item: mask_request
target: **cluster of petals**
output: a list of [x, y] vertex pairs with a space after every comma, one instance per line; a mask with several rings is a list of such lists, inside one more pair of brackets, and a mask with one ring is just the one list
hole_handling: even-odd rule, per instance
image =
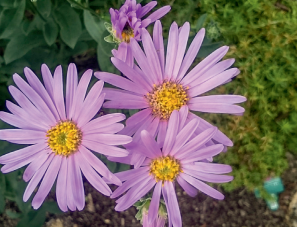
[[[118, 10], [110, 9], [111, 21], [114, 32], [117, 39], [122, 40], [123, 29], [127, 26], [133, 31], [133, 36], [137, 41], [141, 41], [141, 36], [142, 28], [146, 28], [150, 24], [154, 22], [162, 17], [170, 11], [171, 7], [167, 6], [162, 7], [151, 14], [147, 18], [141, 19], [146, 15], [157, 5], [157, 1], [152, 1], [145, 5], [146, 6], [141, 6], [141, 4], [136, 4], [136, 0], [126, 0], [123, 6]], [[112, 52], [114, 56], [121, 59], [125, 62], [128, 62], [131, 66], [133, 63], [133, 58], [131, 50], [128, 43], [124, 42], [121, 42], [117, 51], [115, 48]]]
[[[160, 22], [156, 20], [153, 31], [153, 39], [145, 29], [142, 29], [142, 41], [144, 52], [135, 39], [131, 39], [130, 46], [134, 57], [137, 63], [132, 67], [120, 58], [111, 58], [112, 64], [126, 76], [126, 79], [110, 73], [102, 72], [96, 72], [95, 76], [100, 79], [119, 88], [103, 88], [106, 95], [107, 102], [102, 106], [106, 108], [131, 109], [139, 109], [141, 110], [126, 120], [126, 128], [119, 133], [134, 136], [133, 141], [137, 142], [140, 138], [139, 134], [142, 130], [153, 131], [152, 134], [158, 135], [158, 142], [161, 146], [164, 141], [164, 136], [167, 128], [168, 120], [164, 120], [152, 114], [152, 109], [149, 104], [146, 95], [153, 90], [154, 86], [161, 84], [165, 81], [171, 81], [184, 87], [188, 88], [187, 91], [188, 98], [187, 105], [190, 111], [204, 112], [213, 113], [224, 113], [238, 115], [242, 115], [244, 111], [243, 107], [234, 104], [246, 101], [245, 97], [237, 95], [215, 95], [203, 96], [203, 94], [221, 85], [229, 82], [240, 73], [239, 68], [230, 68], [235, 60], [231, 59], [221, 60], [225, 55], [229, 48], [224, 46], [216, 50], [190, 70], [190, 68], [195, 59], [203, 41], [205, 33], [205, 29], [201, 29], [194, 38], [187, 51], [186, 50], [190, 29], [190, 25], [187, 21], [182, 27], [178, 28], [177, 24], [173, 22], [170, 28], [166, 56], [163, 43], [162, 26]], [[186, 120], [198, 119], [200, 122], [195, 132], [196, 134], [200, 133], [204, 130], [212, 127], [212, 125], [195, 114], [190, 112]], [[218, 130], [210, 143], [220, 143], [226, 146], [233, 146], [232, 141], [224, 134]], [[138, 166], [142, 163], [144, 157], [139, 156], [132, 159], [131, 164]]]
[[[10, 113], [0, 111], [0, 119], [17, 128], [0, 130], [0, 140], [5, 140], [17, 144], [24, 144], [29, 146], [0, 157], [0, 163], [5, 165], [0, 169], [4, 174], [28, 165], [24, 171], [23, 178], [28, 184], [22, 199], [26, 202], [40, 183], [39, 188], [32, 201], [33, 208], [39, 208], [57, 179], [56, 190], [56, 196], [58, 204], [61, 210], [83, 210], [85, 203], [85, 199], [82, 175], [99, 191], [108, 197], [112, 192], [102, 177], [106, 178], [117, 185], [121, 185], [121, 181], [113, 174], [107, 168], [90, 150], [101, 154], [118, 157], [127, 156], [127, 150], [113, 146], [131, 143], [131, 136], [114, 135], [125, 127], [119, 122], [125, 119], [124, 114], [111, 114], [93, 119], [101, 107], [105, 96], [102, 92], [103, 81], [96, 82], [86, 96], [88, 86], [93, 72], [89, 69], [83, 74], [79, 82], [76, 68], [74, 64], [70, 64], [67, 72], [66, 95], [63, 91], [63, 78], [61, 65], [56, 68], [53, 77], [47, 65], [42, 65], [41, 69], [44, 85], [28, 67], [23, 70], [28, 83], [15, 73], [12, 77], [17, 87], [10, 86], [9, 90], [18, 105], [7, 100], [7, 107]], [[49, 146], [46, 135], [49, 129], [63, 121], [73, 121], [82, 133], [81, 142], [76, 150], [69, 155], [57, 155]]]
[[[175, 181], [184, 189], [187, 194], [193, 197], [197, 195], [198, 190], [216, 199], [222, 200], [224, 195], [203, 182], [220, 183], [228, 182], [233, 180], [233, 176], [225, 175], [221, 174], [229, 173], [233, 170], [229, 165], [210, 163], [204, 160], [219, 154], [224, 148], [223, 144], [207, 145], [207, 142], [213, 138], [217, 131], [217, 127], [211, 127], [203, 131], [195, 136], [195, 131], [201, 123], [201, 120], [195, 118], [185, 124], [188, 113], [184, 111], [180, 111], [174, 110], [168, 122], [168, 129], [165, 135], [164, 143], [161, 149], [154, 136], [144, 129], [141, 133], [141, 140], [138, 146], [134, 148], [134, 152], [140, 153], [147, 158], [138, 169], [134, 169], [118, 173], [115, 175], [124, 183], [116, 189], [110, 197], [113, 198], [125, 194], [115, 202], [117, 203], [115, 210], [120, 211], [126, 210], [142, 197], [146, 195], [149, 191], [153, 189], [152, 199], [148, 211], [148, 222], [152, 223], [157, 220], [160, 198], [163, 197], [167, 208], [169, 226], [174, 226], [179, 227], [182, 225], [180, 212], [175, 190]], [[180, 172], [174, 180], [157, 181], [153, 174], [150, 174], [151, 162], [161, 157], [169, 157], [179, 161], [181, 168]]]

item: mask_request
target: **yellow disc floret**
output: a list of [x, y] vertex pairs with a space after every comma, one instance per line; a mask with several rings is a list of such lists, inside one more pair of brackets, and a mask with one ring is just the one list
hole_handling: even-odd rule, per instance
[[174, 109], [175, 110], [179, 110], [182, 106], [186, 104], [189, 99], [186, 90], [188, 89], [186, 88], [185, 88], [181, 85], [174, 82], [168, 81], [169, 82], [164, 81], [162, 84], [158, 85], [154, 85], [154, 89], [149, 93], [146, 96], [147, 99], [151, 108], [152, 108], [153, 115], [160, 117], [160, 118], [165, 120], [169, 119], [170, 116]]
[[122, 34], [121, 32], [122, 37], [122, 41], [128, 43], [130, 43], [130, 38], [134, 38], [134, 33], [132, 28], [131, 28], [127, 23], [123, 29]]
[[163, 157], [155, 159], [151, 162], [150, 167], [150, 174], [152, 174], [155, 178], [156, 181], [171, 181], [175, 180], [175, 179], [180, 172], [182, 172], [181, 167], [181, 166], [178, 160], [174, 159], [173, 157], [167, 156], [168, 157]]
[[58, 155], [68, 156], [76, 151], [81, 143], [82, 135], [82, 134], [81, 130], [77, 127], [75, 123], [71, 121], [62, 121], [64, 122], [59, 122], [58, 124], [47, 131], [48, 143], [48, 145], [55, 154]]

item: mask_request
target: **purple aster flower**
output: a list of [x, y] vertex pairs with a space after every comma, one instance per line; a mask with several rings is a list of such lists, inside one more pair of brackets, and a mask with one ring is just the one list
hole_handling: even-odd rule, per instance
[[[215, 51], [190, 70], [191, 65], [195, 59], [202, 43], [206, 31], [202, 28], [196, 35], [186, 53], [186, 47], [190, 29], [190, 25], [187, 21], [180, 29], [175, 22], [170, 26], [166, 57], [163, 44], [162, 27], [160, 21], [156, 21], [153, 32], [153, 40], [145, 29], [142, 30], [142, 40], [144, 51], [140, 48], [135, 39], [131, 39], [130, 46], [137, 63], [132, 67], [119, 58], [110, 58], [113, 63], [127, 78], [120, 77], [111, 73], [101, 72], [96, 72], [94, 76], [122, 89], [105, 88], [106, 99], [111, 101], [105, 102], [103, 106], [107, 108], [134, 109], [140, 109], [140, 111], [127, 119], [125, 129], [120, 133], [130, 135], [139, 134], [141, 130], [152, 130], [154, 134], [159, 135], [159, 144], [162, 145], [166, 128], [168, 123], [168, 119], [173, 110], [179, 110], [183, 105], [187, 105], [190, 111], [195, 111], [213, 113], [224, 113], [240, 115], [244, 112], [244, 108], [233, 104], [246, 101], [245, 97], [237, 95], [219, 95], [203, 96], [203, 94], [223, 84], [228, 82], [240, 72], [237, 68], [229, 68], [234, 63], [234, 59], [221, 60], [227, 52], [229, 48], [224, 46]], [[232, 141], [218, 129], [212, 140], [216, 143], [221, 143], [227, 146], [233, 146]], [[187, 119], [200, 119], [200, 123], [195, 132], [200, 133], [204, 130], [211, 127], [211, 124], [194, 114], [190, 112]]]
[[119, 212], [127, 209], [153, 189], [152, 197], [148, 211], [148, 222], [153, 223], [157, 218], [159, 207], [160, 197], [162, 196], [165, 202], [167, 210], [169, 226], [174, 226], [178, 227], [182, 225], [180, 212], [174, 187], [176, 182], [185, 190], [187, 194], [193, 197], [197, 195], [198, 190], [212, 197], [220, 200], [224, 199], [224, 195], [203, 182], [221, 183], [228, 182], [233, 180], [233, 176], [221, 175], [232, 171], [232, 168], [228, 165], [209, 163], [202, 161], [207, 158], [215, 156], [222, 151], [224, 147], [222, 144], [218, 144], [207, 146], [207, 142], [210, 141], [217, 132], [217, 127], [211, 127], [203, 131], [195, 137], [195, 131], [201, 123], [201, 120], [194, 118], [186, 124], [184, 120], [188, 114], [187, 112], [174, 110], [168, 122], [168, 128], [165, 136], [164, 145], [160, 148], [159, 144], [155, 141], [154, 136], [145, 130], [141, 131], [141, 141], [133, 148], [135, 152], [140, 153], [147, 158], [139, 168], [117, 173], [116, 176], [123, 182], [122, 186], [118, 187], [110, 197], [114, 198], [124, 194], [124, 195], [116, 201], [117, 204], [115, 208]]
[[63, 84], [62, 67], [58, 65], [53, 76], [46, 65], [42, 65], [41, 70], [45, 88], [37, 77], [29, 68], [23, 69], [28, 83], [23, 80], [19, 75], [14, 74], [13, 79], [18, 88], [10, 85], [9, 90], [18, 105], [7, 100], [7, 108], [12, 113], [0, 112], [0, 119], [20, 129], [8, 129], [0, 130], [0, 139], [17, 144], [29, 144], [31, 145], [0, 157], [0, 163], [5, 165], [0, 169], [4, 173], [8, 173], [29, 164], [23, 173], [23, 178], [26, 182], [30, 181], [23, 195], [23, 200], [27, 201], [40, 182], [39, 188], [32, 201], [33, 208], [38, 209], [42, 204], [57, 178], [56, 191], [57, 202], [62, 211], [84, 209], [85, 200], [82, 176], [82, 172], [87, 180], [99, 191], [103, 194], [109, 196], [112, 192], [100, 175], [117, 185], [121, 185], [121, 181], [114, 175], [107, 168], [90, 150], [106, 155], [117, 157], [122, 157], [128, 154], [126, 150], [113, 146], [131, 143], [131, 136], [113, 135], [125, 127], [118, 122], [125, 119], [124, 114], [111, 114], [93, 119], [101, 107], [104, 100], [105, 94], [101, 93], [103, 86], [103, 81], [97, 81], [86, 96], [87, 89], [92, 75], [92, 70], [87, 70], [82, 76], [79, 82], [75, 64], [70, 64], [67, 73], [66, 95], [63, 94]]
[[141, 19], [146, 15], [157, 5], [157, 1], [152, 1], [146, 5], [142, 7], [141, 4], [136, 4], [136, 0], [126, 0], [124, 5], [118, 10], [110, 9], [111, 21], [112, 25], [110, 26], [106, 25], [107, 29], [111, 35], [105, 38], [106, 41], [120, 44], [118, 50], [112, 50], [115, 57], [117, 53], [121, 53], [122, 58], [121, 59], [130, 63], [133, 64], [133, 59], [129, 45], [125, 45], [130, 43], [130, 39], [133, 38], [137, 40], [137, 41], [141, 41], [141, 36], [142, 28], [146, 28], [150, 24], [154, 22], [162, 17], [170, 11], [171, 7], [167, 6], [162, 7], [153, 13], [149, 15], [146, 19]]

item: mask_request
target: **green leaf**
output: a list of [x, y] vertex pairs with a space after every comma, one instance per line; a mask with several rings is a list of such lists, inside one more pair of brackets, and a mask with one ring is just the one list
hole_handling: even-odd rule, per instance
[[43, 29], [43, 35], [46, 42], [50, 47], [56, 40], [58, 35], [58, 27], [54, 20], [52, 18], [48, 18], [47, 23], [44, 24]]
[[44, 202], [41, 208], [44, 212], [47, 212], [55, 214], [59, 214], [63, 213], [58, 206], [56, 202], [50, 201], [46, 202]]
[[114, 36], [110, 34], [109, 36], [104, 37], [104, 40], [109, 43], [116, 43], [114, 39]]
[[200, 16], [196, 24], [196, 31], [198, 31], [202, 28], [205, 21], [207, 17], [207, 14], [204, 14]]
[[116, 171], [117, 167], [117, 163], [109, 161], [110, 160], [106, 160], [105, 162], [109, 170], [114, 173]]
[[109, 33], [113, 34], [112, 24], [105, 22], [104, 25], [106, 29]]
[[74, 9], [71, 8], [69, 4], [64, 4], [57, 8], [54, 12], [54, 17], [57, 23], [59, 24], [60, 28], [60, 35], [62, 39], [67, 45], [73, 49], [75, 46], [82, 31], [82, 27], [81, 22], [79, 16]]
[[[114, 45], [107, 43], [104, 40], [99, 43], [98, 42], [97, 51], [97, 57], [100, 69], [102, 71], [114, 73], [118, 72], [111, 62], [110, 58], [112, 57], [111, 50], [112, 50]], [[108, 53], [109, 51], [109, 55]]]
[[20, 218], [22, 215], [23, 214], [12, 211], [8, 209], [8, 210], [5, 211], [6, 215], [11, 218], [13, 219]]
[[6, 184], [5, 186], [5, 178], [3, 174], [1, 174], [0, 177], [0, 213], [3, 213], [5, 208], [5, 198], [4, 196]]
[[205, 58], [207, 56], [215, 50], [222, 46], [223, 43], [222, 42], [218, 42], [214, 43], [204, 44], [206, 40], [206, 42], [207, 42], [206, 38], [203, 42], [201, 47], [198, 53], [197, 57], [201, 58]]
[[46, 213], [41, 209], [37, 211], [33, 210], [32, 210], [18, 222], [17, 227], [39, 227], [43, 225], [45, 221], [46, 217]]
[[1, 12], [0, 19], [0, 39], [5, 39], [10, 38], [10, 37], [14, 32], [17, 28], [18, 29], [23, 17], [25, 8], [25, 1], [23, 0], [20, 3], [19, 1], [18, 7], [14, 9], [6, 9]]
[[15, 7], [15, 5], [16, 1], [14, 0], [1, 0], [0, 3], [1, 6], [9, 8]]
[[36, 3], [37, 8], [38, 10], [43, 16], [48, 17], [50, 15], [51, 11], [51, 1], [49, 0], [38, 0]]
[[6, 48], [4, 53], [4, 57], [6, 64], [8, 64], [13, 61], [23, 56], [30, 50], [41, 45], [45, 44], [45, 42], [42, 33], [39, 31], [33, 31], [35, 32], [31, 32], [28, 36], [26, 36], [22, 34], [12, 38], [8, 44]]
[[84, 11], [84, 23], [87, 30], [91, 36], [95, 41], [99, 43], [103, 38], [103, 36], [102, 35], [105, 30], [104, 28], [104, 24], [103, 22], [99, 20], [99, 18], [93, 16], [89, 11], [85, 10]]
[[138, 112], [140, 110], [137, 109], [133, 109], [135, 110], [129, 110], [129, 112], [130, 116], [131, 116]]

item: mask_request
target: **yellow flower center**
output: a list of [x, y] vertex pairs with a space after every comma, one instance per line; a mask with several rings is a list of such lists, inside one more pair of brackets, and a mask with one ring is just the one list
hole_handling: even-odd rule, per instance
[[82, 135], [82, 134], [81, 130], [77, 127], [75, 123], [71, 121], [63, 121], [65, 122], [60, 122], [55, 126], [48, 130], [47, 133], [46, 137], [48, 137], [48, 145], [55, 154], [58, 155], [68, 156], [76, 151], [81, 143]]
[[152, 91], [146, 95], [147, 101], [148, 99], [149, 104], [152, 109], [153, 115], [157, 116], [164, 120], [170, 119], [169, 118], [173, 110], [179, 110], [182, 106], [186, 104], [189, 99], [186, 90], [189, 88], [184, 88], [183, 86], [174, 82], [168, 82], [164, 81], [162, 84], [158, 85], [154, 85], [154, 87]]
[[153, 174], [155, 178], [156, 182], [161, 181], [171, 181], [175, 180], [175, 179], [180, 172], [184, 172], [181, 170], [181, 166], [178, 160], [174, 159], [173, 157], [167, 156], [168, 157], [163, 157], [156, 159], [153, 160], [150, 165], [150, 174]]
[[130, 43], [130, 38], [134, 38], [134, 33], [132, 28], [127, 24], [126, 24], [123, 30], [121, 36], [122, 34], [122, 40], [123, 42]]

